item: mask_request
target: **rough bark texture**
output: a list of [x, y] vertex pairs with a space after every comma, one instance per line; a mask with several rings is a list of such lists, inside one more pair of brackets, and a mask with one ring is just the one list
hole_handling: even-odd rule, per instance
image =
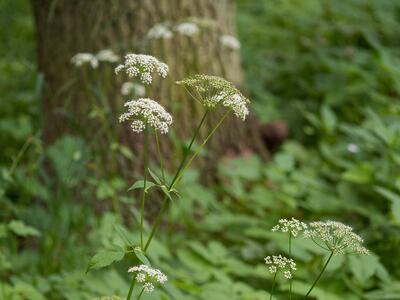
[[[234, 6], [231, 0], [109, 0], [32, 0], [36, 23], [38, 42], [38, 56], [39, 70], [44, 74], [43, 115], [43, 135], [46, 143], [51, 143], [65, 132], [84, 133], [93, 138], [98, 136], [100, 140], [106, 141], [107, 130], [87, 116], [95, 104], [104, 107], [116, 118], [122, 107], [123, 100], [119, 92], [121, 81], [114, 76], [112, 66], [100, 66], [96, 71], [86, 67], [77, 69], [70, 62], [72, 56], [80, 52], [88, 52], [95, 53], [102, 49], [111, 49], [121, 55], [128, 52], [137, 53], [150, 53], [167, 63], [171, 71], [166, 80], [156, 80], [150, 92], [151, 97], [161, 102], [173, 113], [175, 121], [174, 130], [178, 137], [187, 139], [204, 111], [178, 86], [174, 82], [191, 74], [202, 73], [221, 76], [233, 82], [237, 87], [242, 88], [243, 81], [238, 50], [224, 46], [220, 40], [222, 35], [235, 35]], [[263, 141], [256, 124], [251, 119], [243, 123], [232, 116], [223, 126], [219, 133], [212, 139], [208, 148], [213, 156], [207, 161], [211, 161], [227, 153], [235, 153], [250, 149], [266, 155]], [[157, 23], [165, 23], [172, 27], [187, 21], [198, 23], [201, 29], [199, 34], [190, 36], [175, 33], [171, 39], [149, 40], [146, 36], [149, 30]], [[107, 131], [109, 135], [119, 136], [118, 140], [130, 145], [139, 158], [142, 154], [142, 136], [135, 136], [128, 127], [118, 126]], [[203, 137], [215, 123], [219, 116], [217, 112], [208, 121], [201, 133]], [[97, 82], [101, 82], [105, 100], [101, 96], [91, 98], [88, 94], [97, 95], [101, 92], [93, 88]], [[163, 138], [161, 142], [165, 153], [169, 153], [172, 143]]]

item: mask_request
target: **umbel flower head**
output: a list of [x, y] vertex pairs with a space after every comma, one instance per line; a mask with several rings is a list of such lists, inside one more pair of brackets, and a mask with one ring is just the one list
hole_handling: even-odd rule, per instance
[[154, 289], [154, 285], [157, 284], [163, 284], [168, 280], [166, 275], [164, 275], [160, 270], [141, 264], [143, 265], [135, 266], [133, 267], [128, 270], [129, 273], [134, 273], [136, 277], [135, 278], [136, 282], [141, 283], [143, 284], [144, 292], [149, 293], [153, 291]]
[[292, 234], [295, 238], [298, 234], [298, 233], [303, 231], [307, 229], [307, 225], [304, 223], [294, 218], [289, 219], [291, 220], [285, 219], [281, 219], [279, 220], [277, 225], [272, 228], [272, 232], [280, 231], [285, 233], [288, 232]]
[[232, 110], [236, 116], [244, 120], [249, 112], [247, 106], [250, 102], [233, 84], [222, 78], [216, 76], [204, 75], [195, 75], [176, 83], [186, 87], [193, 96], [204, 106], [209, 109], [213, 109], [219, 104]]
[[153, 56], [141, 54], [126, 54], [124, 63], [117, 66], [114, 72], [117, 74], [122, 71], [126, 73], [130, 77], [138, 77], [141, 81], [143, 83], [148, 85], [152, 83], [153, 77], [151, 76], [155, 73], [164, 78], [168, 75], [169, 68], [165, 63], [161, 62]]
[[138, 100], [134, 100], [127, 102], [124, 106], [128, 108], [128, 111], [120, 115], [119, 119], [120, 123], [128, 120], [132, 121], [131, 126], [133, 131], [138, 133], [144, 130], [146, 126], [150, 126], [164, 134], [168, 133], [169, 127], [173, 121], [172, 116], [159, 104], [155, 101], [151, 99], [147, 98], [139, 98]]
[[285, 278], [289, 279], [293, 277], [294, 270], [295, 272], [296, 270], [296, 264], [292, 259], [279, 255], [277, 256], [268, 256], [264, 258], [266, 264], [270, 273], [274, 273], [281, 272], [284, 276]]
[[[304, 236], [311, 239], [319, 246], [326, 249], [331, 251], [337, 255], [349, 253], [369, 254], [369, 252], [366, 248], [362, 246], [363, 240], [361, 237], [354, 233], [352, 228], [340, 222], [332, 221], [328, 221], [324, 222], [313, 222], [309, 224], [309, 229], [304, 232]], [[320, 245], [321, 241], [325, 246]]]

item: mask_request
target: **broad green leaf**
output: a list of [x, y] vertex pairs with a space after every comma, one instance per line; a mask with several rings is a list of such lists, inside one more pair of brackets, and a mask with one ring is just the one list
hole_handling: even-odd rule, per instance
[[377, 257], [376, 256], [371, 254], [372, 255], [357, 255], [349, 256], [349, 266], [351, 271], [356, 278], [360, 283], [364, 283], [365, 282], [371, 277], [375, 274], [376, 270], [379, 265], [379, 261]]
[[122, 260], [125, 254], [123, 251], [119, 250], [101, 250], [96, 254], [92, 257], [87, 268], [86, 272], [89, 272], [90, 270], [102, 268], [110, 265], [115, 262]]
[[321, 109], [321, 116], [324, 127], [328, 133], [333, 133], [333, 132], [336, 127], [337, 123], [337, 119], [335, 114], [332, 109], [328, 106], [327, 105], [323, 105]]
[[22, 299], [31, 300], [46, 300], [46, 299], [43, 294], [38, 291], [35, 287], [27, 283], [23, 282], [18, 282], [14, 287], [14, 291], [21, 296], [22, 296]]
[[8, 224], [8, 228], [14, 233], [17, 235], [22, 236], [40, 236], [40, 232], [36, 229], [33, 227], [27, 225], [21, 221], [19, 220], [13, 220]]

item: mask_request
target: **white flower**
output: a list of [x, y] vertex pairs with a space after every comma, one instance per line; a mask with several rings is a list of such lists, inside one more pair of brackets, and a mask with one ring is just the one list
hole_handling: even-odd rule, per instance
[[266, 264], [270, 273], [282, 272], [284, 276], [284, 277], [289, 279], [292, 278], [294, 271], [296, 271], [296, 264], [292, 259], [279, 255], [277, 256], [268, 256], [264, 258]]
[[355, 153], [359, 152], [359, 148], [358, 145], [354, 144], [348, 144], [347, 146], [347, 150], [351, 153]]
[[236, 37], [229, 35], [223, 35], [220, 37], [220, 41], [222, 45], [226, 47], [231, 49], [236, 50], [240, 49], [241, 46], [239, 41]]
[[134, 96], [143, 97], [145, 94], [145, 88], [143, 85], [135, 83], [130, 82], [126, 82], [122, 84], [121, 89], [121, 93], [126, 96], [132, 94], [136, 95]]
[[133, 100], [124, 104], [128, 109], [127, 113], [123, 113], [119, 118], [119, 122], [123, 122], [131, 119], [131, 127], [133, 131], [138, 133], [144, 130], [147, 125], [153, 127], [154, 129], [159, 131], [163, 134], [167, 133], [169, 128], [173, 121], [172, 116], [159, 104], [155, 101], [151, 99], [145, 98], [140, 98], [137, 100]]
[[104, 61], [114, 63], [112, 62], [116, 62], [119, 60], [119, 56], [115, 54], [112, 50], [108, 49], [104, 49], [104, 50], [99, 51], [96, 56], [96, 58], [100, 61]]
[[194, 23], [188, 22], [185, 22], [181, 23], [176, 26], [175, 25], [175, 30], [182, 35], [191, 36], [198, 34], [200, 30], [198, 26]]
[[147, 34], [147, 38], [152, 39], [168, 39], [172, 38], [173, 34], [171, 30], [165, 25], [161, 23], [157, 23], [159, 24], [156, 24], [149, 30]]
[[193, 94], [200, 96], [197, 99], [201, 104], [209, 109], [213, 109], [219, 104], [232, 110], [236, 116], [244, 121], [249, 113], [247, 106], [250, 101], [245, 97], [242, 94], [238, 89], [233, 86], [233, 84], [220, 77], [207, 75], [195, 75], [176, 83], [186, 86], [185, 87], [194, 90]]
[[[369, 254], [369, 252], [366, 248], [362, 246], [363, 240], [361, 237], [354, 233], [352, 228], [340, 222], [330, 221], [324, 222], [313, 222], [309, 224], [309, 229], [304, 232], [304, 236], [311, 239], [319, 246], [323, 248], [331, 251], [337, 255], [348, 253]], [[321, 241], [325, 246], [325, 247], [320, 244]]]
[[146, 265], [141, 264], [143, 265], [135, 266], [133, 267], [128, 270], [128, 272], [137, 274], [135, 278], [137, 283], [143, 283], [143, 288], [146, 293], [151, 293], [154, 289], [154, 285], [157, 284], [164, 284], [168, 280], [166, 275], [165, 275], [159, 270]]
[[298, 233], [303, 231], [307, 229], [307, 225], [304, 223], [294, 218], [290, 219], [292, 220], [285, 219], [281, 219], [279, 220], [277, 225], [272, 228], [273, 233], [274, 232], [278, 231], [285, 232], [283, 233], [290, 232], [295, 238], [298, 234]]
[[71, 58], [71, 63], [78, 67], [82, 66], [83, 64], [90, 63], [91, 67], [93, 68], [97, 68], [99, 64], [97, 57], [90, 53], [78, 53]]
[[152, 74], [156, 73], [163, 78], [167, 76], [169, 69], [166, 64], [161, 62], [154, 57], [149, 55], [139, 54], [126, 54], [124, 63], [116, 67], [115, 72], [117, 74], [123, 70], [129, 77], [139, 77], [143, 84], [152, 84]]

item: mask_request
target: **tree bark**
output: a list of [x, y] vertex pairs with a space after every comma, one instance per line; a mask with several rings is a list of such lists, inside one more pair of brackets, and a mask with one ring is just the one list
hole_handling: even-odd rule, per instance
[[[234, 4], [230, 0], [91, 0], [31, 0], [36, 22], [38, 46], [38, 67], [44, 78], [42, 110], [43, 114], [43, 138], [46, 143], [51, 143], [66, 132], [84, 134], [89, 138], [101, 140], [106, 147], [110, 143], [109, 136], [118, 137], [119, 141], [130, 146], [138, 158], [142, 158], [142, 136], [133, 134], [127, 126], [117, 124], [117, 116], [121, 112], [124, 100], [120, 94], [121, 80], [116, 78], [111, 65], [101, 66], [95, 70], [86, 67], [76, 68], [70, 63], [71, 57], [80, 52], [95, 53], [103, 49], [112, 49], [120, 55], [127, 53], [149, 53], [170, 65], [170, 73], [167, 79], [156, 80], [150, 91], [151, 97], [166, 106], [174, 117], [174, 132], [180, 139], [187, 139], [201, 117], [203, 110], [175, 82], [189, 75], [199, 73], [221, 76], [234, 83], [238, 88], [243, 89], [243, 81], [238, 50], [226, 46], [220, 41], [223, 35], [235, 35]], [[247, 150], [254, 150], [264, 155], [268, 154], [253, 118], [243, 123], [232, 116], [210, 142], [207, 161], [212, 165], [215, 159], [230, 152], [235, 153]], [[187, 20], [200, 25], [200, 33], [190, 36], [175, 33], [171, 39], [147, 39], [147, 32], [157, 23], [165, 23], [172, 27]], [[89, 114], [96, 103], [106, 109], [114, 119], [108, 131], [90, 118]], [[208, 119], [201, 133], [202, 138], [208, 133], [219, 117], [217, 113]], [[164, 154], [172, 154], [172, 143], [164, 136], [161, 141]], [[88, 93], [92, 93], [95, 100], [89, 100]], [[100, 91], [98, 85], [101, 81]]]

